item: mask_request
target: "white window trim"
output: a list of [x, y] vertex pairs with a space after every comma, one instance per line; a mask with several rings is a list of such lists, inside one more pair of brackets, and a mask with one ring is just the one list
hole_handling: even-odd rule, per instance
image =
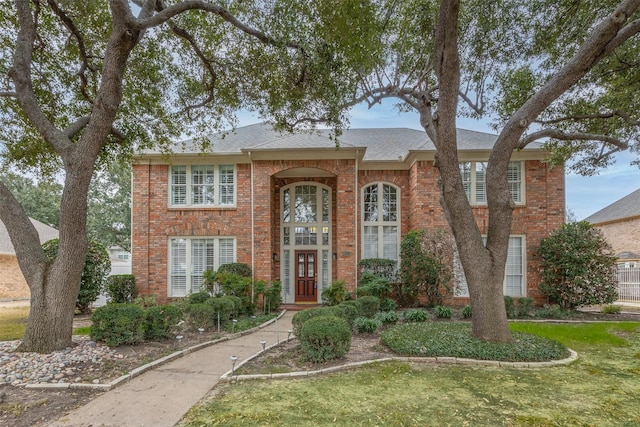
[[[174, 164], [169, 166], [168, 175], [168, 198], [167, 200], [169, 208], [192, 208], [196, 209], [225, 208], [233, 208], [237, 207], [237, 194], [238, 188], [237, 167], [236, 163], [219, 162], [209, 163], [203, 164], [198, 163], [192, 164]], [[192, 166], [214, 166], [214, 203], [210, 204], [193, 204], [192, 179], [192, 175], [191, 170]], [[174, 167], [186, 167], [186, 204], [173, 204], [173, 193], [172, 176]], [[233, 197], [234, 203], [230, 204], [220, 204], [220, 187], [222, 184], [220, 178], [220, 166], [233, 166]]]
[[[471, 169], [469, 198], [469, 203], [473, 206], [487, 206], [487, 201], [480, 202], [476, 201], [476, 182], [475, 163], [487, 163], [487, 160], [465, 160], [460, 162], [460, 164], [465, 163], [471, 163]], [[520, 179], [520, 201], [513, 201], [518, 206], [526, 205], [525, 165], [525, 161], [510, 161], [509, 164], [519, 164], [521, 181]], [[486, 173], [485, 175], [485, 193], [486, 191]]]
[[[400, 257], [400, 246], [402, 230], [401, 229], [401, 191], [400, 187], [390, 182], [384, 181], [377, 181], [368, 183], [362, 186], [360, 190], [361, 242], [361, 258], [364, 259], [365, 247], [365, 227], [377, 227], [378, 231], [378, 258], [383, 258], [384, 254], [384, 233], [383, 231], [385, 226], [393, 226], [397, 227], [396, 249], [396, 258], [397, 266], [399, 269]], [[385, 221], [381, 219], [376, 221], [364, 221], [365, 209], [365, 197], [364, 193], [365, 189], [374, 185], [379, 186], [378, 212], [382, 213], [381, 205], [383, 202], [383, 186], [388, 185], [395, 188], [397, 197], [397, 217], [396, 221]], [[377, 218], [382, 218], [381, 213]]]
[[[516, 298], [527, 297], [527, 256], [526, 258], [527, 250], [527, 241], [525, 235], [514, 234], [509, 236], [509, 238], [520, 238], [522, 243], [521, 248], [522, 271], [521, 288], [521, 296], [516, 296]], [[454, 286], [454, 297], [469, 297], [468, 286], [461, 264], [457, 266], [454, 264], [454, 272], [459, 271], [454, 278], [455, 283]], [[507, 296], [507, 282], [506, 259], [505, 262], [505, 275], [503, 281], [503, 294]], [[456, 251], [456, 256], [459, 263], [459, 257]], [[486, 240], [486, 235], [482, 237]]]
[[[179, 298], [187, 296], [191, 293], [189, 288], [191, 283], [192, 263], [191, 259], [192, 255], [191, 244], [193, 240], [214, 240], [214, 271], [220, 267], [220, 240], [229, 239], [233, 240], [233, 262], [237, 262], [237, 238], [234, 236], [170, 236], [167, 241], [167, 296], [171, 298]], [[185, 265], [186, 295], [174, 295], [173, 291], [171, 270], [172, 264], [172, 241], [178, 239], [184, 239], [187, 243], [185, 258]]]

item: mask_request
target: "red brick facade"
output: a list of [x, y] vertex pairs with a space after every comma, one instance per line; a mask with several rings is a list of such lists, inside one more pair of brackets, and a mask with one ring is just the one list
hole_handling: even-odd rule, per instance
[[[234, 207], [178, 208], [169, 206], [169, 187], [170, 167], [164, 159], [140, 157], [133, 165], [132, 261], [138, 287], [142, 294], [156, 294], [160, 302], [168, 299], [169, 239], [173, 237], [202, 237], [233, 236], [236, 243], [236, 261], [252, 266], [255, 280], [282, 280], [281, 191], [287, 185], [303, 182], [319, 183], [330, 188], [331, 198], [330, 281], [345, 280], [349, 289], [354, 290], [357, 282], [357, 262], [361, 258], [362, 218], [361, 210], [362, 188], [376, 182], [391, 183], [399, 189], [401, 237], [413, 229], [448, 228], [439, 200], [440, 196], [437, 184], [437, 173], [432, 160], [415, 160], [403, 167], [377, 168], [359, 163], [358, 156], [345, 151], [343, 158], [335, 154], [322, 158], [299, 160], [277, 160], [247, 156], [235, 158], [236, 188], [236, 202]], [[524, 161], [524, 203], [515, 209], [511, 234], [523, 236], [526, 243], [526, 295], [535, 298], [538, 303], [544, 302], [537, 290], [539, 276], [535, 253], [540, 240], [562, 224], [564, 219], [564, 172], [562, 168], [550, 169], [541, 160], [527, 160], [525, 154], [518, 159]], [[486, 233], [487, 211], [486, 207], [473, 207], [479, 226]], [[174, 165], [187, 164], [191, 161], [202, 161], [202, 157], [192, 157], [187, 160], [174, 160]], [[465, 304], [467, 298], [450, 298], [451, 304]], [[281, 158], [288, 157], [284, 151]]]

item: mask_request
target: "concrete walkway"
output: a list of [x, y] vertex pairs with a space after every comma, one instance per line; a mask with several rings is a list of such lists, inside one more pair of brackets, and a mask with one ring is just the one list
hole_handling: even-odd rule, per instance
[[217, 383], [221, 376], [232, 369], [231, 356], [237, 356], [236, 367], [243, 361], [262, 351], [261, 341], [265, 339], [267, 348], [279, 342], [286, 341], [294, 312], [288, 311], [277, 321], [249, 334], [195, 351], [144, 373], [108, 391], [51, 424], [52, 427], [103, 427], [172, 427], [194, 405], [200, 401]]

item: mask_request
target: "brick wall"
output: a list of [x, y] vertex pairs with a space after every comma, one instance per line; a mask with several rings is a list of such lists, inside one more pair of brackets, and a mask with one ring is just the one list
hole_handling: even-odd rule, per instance
[[0, 254], [0, 299], [15, 299], [30, 298], [30, 291], [18, 264], [16, 256], [11, 254]]
[[605, 224], [594, 226], [600, 230], [607, 241], [613, 247], [613, 253], [617, 255], [622, 252], [630, 252], [640, 254], [640, 218], [634, 218], [607, 224]]
[[[168, 166], [140, 163], [134, 165], [132, 230], [133, 236], [132, 254], [133, 270], [141, 293], [158, 295], [161, 302], [167, 300], [168, 238], [176, 236], [235, 236], [237, 240], [237, 261], [252, 265], [256, 279], [268, 281], [280, 278], [280, 263], [272, 260], [272, 253], [280, 254], [280, 189], [293, 182], [308, 181], [319, 182], [332, 188], [332, 251], [337, 257], [332, 263], [332, 280], [344, 279], [349, 289], [355, 289], [360, 241], [356, 244], [356, 236], [360, 239], [360, 218], [354, 219], [356, 208], [360, 203], [360, 189], [370, 183], [383, 181], [397, 185], [401, 191], [401, 226], [403, 235], [415, 228], [448, 228], [439, 200], [440, 196], [437, 184], [437, 171], [430, 160], [417, 162], [408, 170], [360, 170], [356, 189], [355, 160], [319, 160], [298, 161], [254, 161], [253, 177], [254, 200], [251, 204], [251, 164], [237, 164], [237, 208], [168, 209]], [[527, 293], [539, 303], [544, 302], [537, 291], [539, 276], [535, 253], [540, 240], [562, 224], [564, 217], [564, 171], [560, 168], [550, 170], [545, 164], [538, 161], [527, 161], [525, 166], [526, 192], [526, 204], [515, 209], [511, 234], [525, 236], [527, 247]], [[294, 168], [315, 168], [330, 173], [333, 177], [309, 178], [274, 178], [279, 173]], [[488, 209], [477, 206], [474, 210], [480, 229], [486, 233]], [[251, 231], [252, 219], [256, 232], [253, 237]], [[459, 304], [465, 303], [464, 299], [455, 298]]]

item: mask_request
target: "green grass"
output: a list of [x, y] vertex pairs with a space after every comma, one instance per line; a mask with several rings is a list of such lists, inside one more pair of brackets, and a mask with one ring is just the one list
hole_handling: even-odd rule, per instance
[[29, 314], [29, 307], [3, 307], [0, 311], [0, 341], [20, 340], [24, 335], [26, 327], [26, 321]]
[[571, 365], [533, 369], [519, 369], [467, 366], [409, 364], [396, 362], [373, 365], [328, 376], [274, 381], [248, 381], [220, 386], [220, 392], [215, 398], [196, 406], [184, 418], [178, 426], [224, 425], [229, 426], [317, 426], [322, 425], [357, 426], [640, 426], [640, 322], [579, 324], [515, 323], [510, 325], [514, 331], [533, 333], [558, 341], [579, 351], [579, 360]]

